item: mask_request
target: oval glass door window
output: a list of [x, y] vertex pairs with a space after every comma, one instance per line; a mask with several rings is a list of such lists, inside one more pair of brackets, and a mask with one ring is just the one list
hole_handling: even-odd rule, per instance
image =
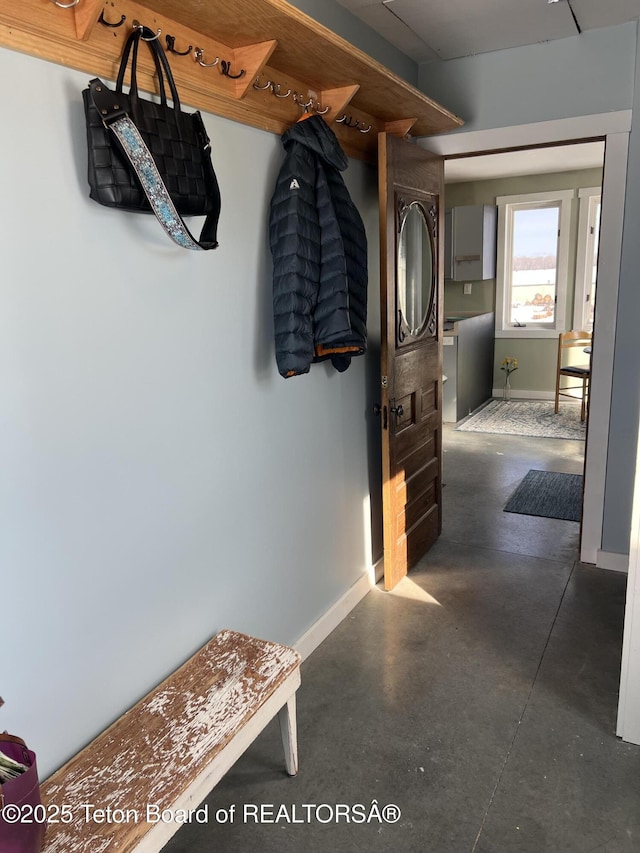
[[398, 305], [401, 316], [400, 327], [405, 327], [413, 338], [421, 334], [431, 309], [434, 287], [434, 265], [433, 246], [426, 216], [422, 205], [414, 200], [404, 209], [399, 238], [397, 272], [397, 283]]

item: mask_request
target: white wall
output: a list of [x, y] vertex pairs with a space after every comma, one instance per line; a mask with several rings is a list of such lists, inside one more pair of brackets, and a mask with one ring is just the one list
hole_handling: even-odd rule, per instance
[[[370, 394], [375, 393], [377, 346], [341, 376], [326, 365], [315, 365], [310, 375], [283, 381], [276, 371], [272, 340], [270, 258], [266, 239], [268, 204], [282, 155], [279, 138], [214, 116], [205, 116], [223, 201], [217, 251], [190, 253], [170, 244], [154, 218], [108, 210], [89, 200], [81, 93], [91, 76], [0, 49], [5, 124], [0, 161], [0, 472], [1, 647], [0, 694], [5, 700], [0, 726], [25, 736], [37, 752], [44, 777], [224, 626], [292, 644], [371, 567], [369, 488], [379, 489]], [[377, 329], [378, 267], [376, 184], [371, 168], [353, 160], [345, 177], [365, 220], [370, 240], [372, 328]]]

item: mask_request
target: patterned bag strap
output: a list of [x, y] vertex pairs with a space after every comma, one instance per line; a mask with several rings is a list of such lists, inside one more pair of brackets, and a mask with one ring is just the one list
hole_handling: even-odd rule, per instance
[[204, 250], [216, 248], [217, 242], [199, 242], [192, 236], [183, 219], [177, 211], [150, 152], [135, 125], [118, 102], [120, 100], [100, 79], [96, 78], [90, 81], [89, 88], [94, 103], [106, 128], [112, 132], [136, 173], [147, 198], [156, 217], [167, 234], [178, 245], [189, 250]]
[[[177, 245], [190, 250], [207, 250], [216, 248], [219, 243], [195, 239], [178, 213], [150, 152], [137, 128], [120, 103], [121, 99], [98, 78], [94, 78], [89, 84], [90, 94], [106, 128], [112, 132], [123, 152], [130, 162], [138, 177], [142, 187], [154, 213], [166, 233]], [[207, 230], [207, 222], [204, 223], [203, 236]]]
[[[138, 95], [137, 74], [138, 48], [141, 41], [147, 44], [153, 58], [159, 87], [161, 103], [167, 105], [166, 81], [173, 104], [173, 112], [179, 134], [183, 115], [180, 108], [180, 101], [169, 63], [162, 47], [148, 27], [140, 27], [133, 30], [127, 39], [122, 52], [115, 92], [111, 91], [101, 80], [90, 81], [89, 89], [95, 105], [106, 128], [111, 130], [120, 148], [136, 173], [153, 211], [168, 236], [181, 247], [193, 250], [209, 250], [217, 247], [217, 213], [210, 213], [203, 224], [199, 241], [194, 238], [175, 206], [147, 146], [135, 124]], [[120, 106], [125, 74], [130, 65], [129, 114]], [[203, 126], [202, 130], [208, 147], [208, 140]]]

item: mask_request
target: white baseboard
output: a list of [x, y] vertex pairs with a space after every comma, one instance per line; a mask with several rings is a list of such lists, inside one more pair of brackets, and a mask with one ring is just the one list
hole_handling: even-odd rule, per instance
[[628, 573], [629, 565], [629, 555], [597, 550], [596, 567], [604, 569], [624, 573]]
[[[382, 561], [379, 561], [370, 571], [366, 572], [344, 593], [342, 597], [329, 608], [293, 645], [304, 661], [318, 647], [347, 616], [374, 586], [380, 578], [382, 571]], [[624, 573], [628, 573], [629, 561], [629, 556], [622, 554], [598, 550], [596, 566], [602, 569]]]
[[328, 609], [293, 645], [304, 661], [346, 617], [350, 612], [375, 585], [380, 564], [376, 564], [370, 571], [366, 572], [345, 592], [343, 596]]
[[[555, 401], [555, 391], [549, 391], [512, 390], [511, 391], [511, 399], [521, 399], [547, 401]], [[492, 389], [492, 396], [499, 400], [502, 399], [503, 390], [501, 386]], [[573, 404], [565, 397], [561, 399], [561, 404]], [[576, 398], [576, 403], [580, 403], [580, 398]]]

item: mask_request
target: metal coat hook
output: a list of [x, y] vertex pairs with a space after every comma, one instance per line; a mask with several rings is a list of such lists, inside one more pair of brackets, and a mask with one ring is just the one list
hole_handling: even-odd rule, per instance
[[336, 119], [336, 123], [344, 123], [348, 127], [355, 129], [362, 133], [367, 133], [371, 131], [372, 125], [366, 126], [368, 127], [361, 126], [361, 122], [358, 120], [354, 120], [352, 116], [344, 114], [340, 118]]
[[98, 23], [100, 23], [105, 26], [111, 28], [117, 28], [123, 25], [126, 20], [126, 15], [122, 14], [119, 22], [115, 23], [111, 23], [104, 19], [104, 10], [102, 10], [98, 19]]
[[275, 97], [283, 99], [293, 95], [293, 99], [297, 101], [297, 93], [292, 92], [291, 88], [288, 88], [285, 93], [281, 93], [281, 84], [270, 81], [267, 81], [265, 85], [260, 85], [260, 76], [258, 75], [253, 84], [254, 88], [260, 91], [270, 90]]
[[60, 8], [65, 9], [71, 8], [76, 6], [81, 0], [72, 0], [72, 2], [65, 4], [58, 1], [60, 0], [51, 0], [54, 4]]
[[292, 94], [292, 90], [289, 88], [286, 93], [282, 94], [280, 92], [280, 88], [281, 88], [280, 84], [271, 84], [272, 93], [277, 97], [283, 99], [288, 97]]
[[136, 20], [132, 22], [133, 29], [138, 29], [142, 31], [140, 38], [144, 41], [153, 41], [159, 38], [161, 34], [161, 30], [159, 27], [156, 34], [150, 37], [145, 37], [144, 32], [145, 28], [151, 30]]
[[204, 60], [204, 50], [200, 48], [196, 47], [194, 54], [194, 60], [203, 67], [214, 67], [220, 63], [220, 58], [216, 57], [212, 63], [206, 63]]
[[289, 87], [286, 92], [281, 92], [281, 84], [268, 81], [264, 85], [260, 85], [260, 75], [258, 75], [253, 82], [253, 88], [261, 91], [270, 90], [273, 95], [278, 98], [283, 99], [291, 96], [294, 102], [300, 106], [305, 111], [312, 111], [320, 115], [324, 115], [330, 111], [331, 107], [329, 106], [321, 108], [319, 103], [312, 97], [305, 101], [305, 96], [293, 91]]
[[319, 115], [324, 115], [330, 111], [331, 107], [329, 106], [321, 109], [319, 102], [312, 97], [306, 102], [301, 99], [305, 96], [294, 94], [294, 100], [306, 111], [310, 111]]
[[238, 74], [232, 74], [230, 71], [231, 66], [231, 62], [225, 60], [221, 60], [220, 67], [221, 65], [221, 73], [225, 76], [231, 79], [238, 79], [244, 76], [246, 72], [245, 69], [241, 69]]
[[301, 101], [302, 96], [295, 95], [294, 99], [298, 105], [302, 107], [305, 110], [309, 110], [313, 107], [314, 101], [311, 97], [307, 102]]
[[166, 35], [166, 40], [167, 50], [177, 55], [184, 56], [189, 54], [193, 50], [193, 46], [191, 45], [188, 46], [187, 50], [183, 51], [179, 51], [175, 49], [175, 37], [170, 35]]

